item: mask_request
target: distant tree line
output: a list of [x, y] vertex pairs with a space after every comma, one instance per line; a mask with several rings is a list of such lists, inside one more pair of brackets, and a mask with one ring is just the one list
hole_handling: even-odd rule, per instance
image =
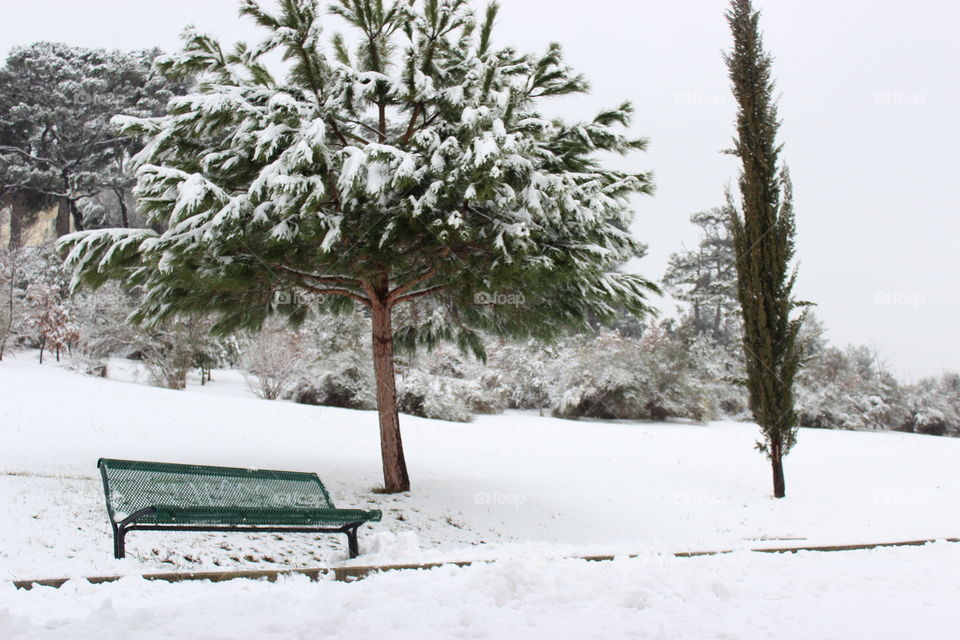
[[[717, 211], [691, 217], [703, 231], [701, 243], [672, 257], [663, 282], [680, 306], [676, 317], [640, 322], [626, 315], [612, 327], [599, 324], [592, 331], [568, 334], [553, 344], [485, 336], [486, 364], [443, 344], [426, 353], [398, 353], [398, 401], [401, 412], [432, 418], [467, 422], [474, 415], [520, 408], [565, 418], [695, 421], [752, 419], [744, 382], [744, 364], [737, 340], [741, 326], [729, 286], [729, 270], [702, 265], [730, 259], [725, 237], [713, 224]], [[240, 332], [226, 338], [213, 338], [206, 319], [172, 320], [148, 331], [125, 322], [135, 300], [116, 285], [71, 295], [58, 255], [50, 248], [0, 249], [0, 350], [42, 348], [51, 353], [71, 351], [71, 366], [95, 375], [106, 374], [111, 356], [142, 361], [150, 383], [174, 389], [184, 389], [192, 372], [195, 383], [209, 381], [211, 368], [239, 368], [247, 372], [252, 390], [260, 397], [358, 409], [375, 409], [373, 371], [368, 342], [370, 316], [362, 311], [344, 315], [321, 314], [309, 319], [298, 329], [272, 324], [259, 334]], [[799, 425], [814, 428], [891, 430], [960, 437], [960, 374], [953, 372], [907, 384], [895, 378], [875, 351], [865, 346], [836, 347], [827, 342], [822, 324], [810, 313], [799, 336], [805, 365], [798, 377], [796, 399]], [[397, 318], [401, 329], [410, 315], [432, 312], [424, 302]], [[14, 261], [17, 278], [8, 279]]]
[[156, 71], [153, 62], [161, 52], [157, 50], [119, 51], [86, 48], [46, 42], [13, 48], [0, 71], [0, 199], [9, 204], [15, 203], [27, 211], [63, 202], [75, 229], [142, 225], [131, 194], [134, 178], [128, 167], [130, 159], [143, 145], [136, 138], [118, 133], [110, 120], [119, 113], [152, 117], [164, 113], [168, 98], [186, 92], [186, 84], [174, 81]]

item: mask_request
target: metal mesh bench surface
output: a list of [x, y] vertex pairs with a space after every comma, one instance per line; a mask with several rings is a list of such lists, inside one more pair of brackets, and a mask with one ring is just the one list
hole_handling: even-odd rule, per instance
[[107, 508], [115, 534], [115, 555], [123, 558], [123, 536], [129, 530], [259, 531], [322, 532], [347, 533], [352, 557], [356, 555], [356, 528], [365, 522], [381, 520], [381, 512], [376, 510], [338, 509], [334, 506], [325, 487], [316, 474], [310, 473], [108, 459], [101, 459], [98, 463], [103, 479]]

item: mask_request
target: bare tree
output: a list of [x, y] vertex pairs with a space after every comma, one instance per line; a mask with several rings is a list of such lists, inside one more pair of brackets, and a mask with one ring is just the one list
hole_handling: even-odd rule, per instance
[[277, 399], [290, 390], [303, 371], [305, 350], [303, 336], [298, 332], [289, 329], [273, 328], [265, 328], [262, 332], [252, 338], [249, 342], [243, 356], [243, 363], [249, 374], [247, 379], [250, 389], [260, 398], [271, 400]]

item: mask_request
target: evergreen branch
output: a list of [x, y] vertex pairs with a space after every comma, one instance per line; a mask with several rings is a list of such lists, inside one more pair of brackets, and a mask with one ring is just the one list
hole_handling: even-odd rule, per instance
[[[336, 120], [332, 118], [325, 118], [324, 121], [329, 125], [340, 142], [345, 147], [350, 145], [347, 136], [351, 138], [356, 142], [367, 145], [372, 143], [365, 138], [356, 134], [351, 131], [347, 130], [346, 133], [338, 127]], [[348, 119], [344, 119], [347, 123], [360, 125], [365, 127], [375, 134], [379, 136], [379, 132], [375, 129], [359, 121]]]
[[420, 128], [425, 128], [431, 125], [441, 114], [440, 109], [437, 109], [430, 117], [425, 120], [423, 124]]
[[362, 287], [366, 293], [369, 300], [369, 305], [371, 308], [375, 306], [379, 307], [386, 306], [385, 302], [377, 293], [373, 286], [368, 280], [364, 279], [361, 282]]
[[129, 142], [130, 138], [126, 136], [122, 136], [105, 140], [93, 142], [93, 146], [100, 146], [109, 145], [120, 142]]
[[434, 265], [421, 275], [396, 288], [387, 295], [387, 304], [392, 304], [398, 298], [415, 287], [433, 277], [437, 271], [436, 265]]
[[270, 267], [295, 275], [311, 279], [318, 282], [327, 284], [352, 286], [356, 287], [360, 285], [359, 279], [345, 276], [324, 276], [311, 273], [300, 270], [281, 264], [272, 264]]
[[401, 145], [406, 145], [416, 131], [416, 121], [424, 111], [422, 102], [418, 102], [415, 106], [406, 131], [400, 140]]
[[312, 293], [320, 295], [336, 295], [350, 298], [368, 307], [372, 307], [372, 302], [368, 299], [354, 292], [345, 289], [335, 288], [324, 288], [316, 287], [302, 283], [299, 285]]
[[341, 196], [336, 181], [336, 179], [332, 172], [327, 172], [327, 183], [334, 200], [333, 201], [335, 209], [338, 213], [342, 213]]
[[[349, 119], [345, 121], [359, 126], [360, 126], [366, 129], [371, 133], [379, 137], [381, 136], [381, 132], [375, 128], [361, 121]], [[357, 138], [367, 144], [370, 142], [361, 138]]]
[[16, 153], [34, 162], [43, 163], [53, 167], [61, 166], [61, 162], [48, 158], [33, 155], [26, 151], [14, 146], [0, 145], [0, 153]]
[[416, 291], [397, 297], [393, 302], [395, 304], [408, 301], [417, 298], [429, 295], [436, 292], [446, 289], [446, 285], [437, 285], [429, 288]]
[[[312, 59], [305, 47], [305, 38], [301, 32], [302, 37], [298, 38], [291, 47], [299, 58], [303, 65], [306, 72], [306, 76], [309, 87], [317, 101], [318, 106], [322, 107], [325, 102], [322, 87], [317, 77], [318, 71], [315, 67]], [[344, 147], [349, 146], [348, 142], [337, 123], [335, 118], [325, 117], [324, 120], [330, 127], [336, 137]], [[357, 139], [366, 142], [361, 137]]]

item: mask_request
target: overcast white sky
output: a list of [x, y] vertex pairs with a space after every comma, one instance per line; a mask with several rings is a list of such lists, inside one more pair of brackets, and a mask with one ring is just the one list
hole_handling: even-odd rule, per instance
[[[943, 0], [755, 0], [762, 9], [766, 43], [776, 58], [784, 153], [794, 180], [798, 227], [799, 297], [814, 302], [834, 344], [860, 343], [875, 347], [894, 372], [911, 379], [960, 367], [958, 272], [960, 268], [957, 176], [960, 168], [960, 86], [956, 71], [960, 4]], [[729, 46], [723, 0], [503, 0], [496, 40], [526, 50], [541, 50], [550, 40], [564, 44], [568, 60], [593, 82], [592, 95], [556, 107], [562, 115], [582, 117], [627, 98], [637, 106], [635, 133], [651, 138], [650, 152], [631, 157], [629, 166], [656, 172], [657, 195], [637, 201], [637, 230], [651, 250], [638, 269], [649, 277], [660, 278], [670, 253], [694, 244], [697, 236], [687, 216], [722, 202], [724, 186], [737, 176], [736, 159], [719, 153], [732, 139], [734, 110], [720, 53]], [[182, 26], [193, 23], [227, 41], [258, 39], [257, 29], [237, 19], [235, 0], [0, 0], [0, 54], [5, 56], [11, 47], [40, 40], [113, 48], [177, 47]]]

